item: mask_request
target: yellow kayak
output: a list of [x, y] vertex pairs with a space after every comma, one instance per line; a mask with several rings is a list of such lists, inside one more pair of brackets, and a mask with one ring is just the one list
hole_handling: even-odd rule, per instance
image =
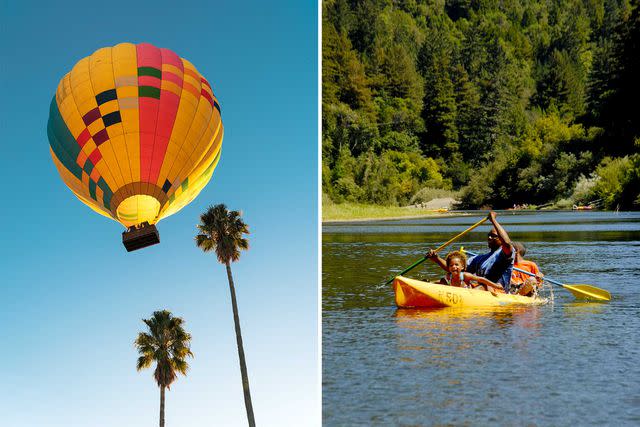
[[399, 308], [463, 307], [474, 307], [541, 304], [547, 301], [542, 298], [538, 298], [506, 294], [496, 294], [480, 289], [470, 289], [438, 284], [411, 279], [398, 275], [393, 282], [396, 303]]

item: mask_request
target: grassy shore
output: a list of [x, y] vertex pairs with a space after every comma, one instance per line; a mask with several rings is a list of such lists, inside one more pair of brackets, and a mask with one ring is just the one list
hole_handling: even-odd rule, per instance
[[[412, 207], [395, 207], [348, 203], [336, 204], [324, 199], [322, 206], [322, 222], [358, 221], [382, 219], [416, 218], [423, 217], [450, 215], [454, 212], [442, 212], [441, 210], [427, 209]], [[571, 211], [572, 204], [567, 202], [567, 200], [562, 200], [556, 203], [538, 207], [534, 205], [529, 205], [525, 208], [518, 209], [519, 211], [554, 210], [566, 210]], [[480, 210], [488, 211], [488, 207]], [[457, 212], [458, 216], [462, 213]]]
[[322, 210], [322, 222], [333, 221], [362, 220], [373, 219], [385, 219], [444, 215], [436, 210], [425, 209], [405, 207], [393, 207], [370, 205], [346, 203], [341, 204], [323, 203]]

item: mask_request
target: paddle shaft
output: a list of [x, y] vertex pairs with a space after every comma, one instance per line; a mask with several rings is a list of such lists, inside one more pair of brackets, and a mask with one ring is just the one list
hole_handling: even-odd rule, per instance
[[[423, 262], [428, 258], [424, 257], [423, 257], [407, 268], [398, 274], [398, 275], [402, 275], [407, 272], [411, 270]], [[395, 277], [394, 275], [394, 277], [388, 280], [385, 284], [386, 285], [390, 284], [393, 280]]]
[[[434, 250], [434, 252], [438, 252], [459, 238], [481, 225], [486, 221], [488, 220], [488, 217], [486, 217], [481, 220], [470, 227], [459, 234], [455, 236]], [[427, 258], [425, 256], [423, 260]]]
[[[488, 217], [483, 218], [483, 219], [449, 240], [433, 251], [438, 252], [459, 238], [477, 227], [481, 225], [488, 220]], [[393, 282], [394, 278], [399, 275], [402, 275], [411, 270], [423, 262], [428, 258], [425, 256], [414, 263], [395, 276], [389, 279], [384, 285], [388, 285]]]

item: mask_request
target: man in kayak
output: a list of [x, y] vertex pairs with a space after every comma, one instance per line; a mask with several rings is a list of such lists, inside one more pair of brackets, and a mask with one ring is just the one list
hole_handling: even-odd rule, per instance
[[515, 257], [514, 268], [518, 268], [529, 272], [536, 275], [534, 277], [519, 271], [513, 270], [511, 278], [511, 286], [510, 293], [528, 296], [533, 296], [535, 292], [541, 285], [543, 276], [535, 262], [524, 259], [524, 255], [526, 254], [526, 248], [521, 242], [512, 242], [512, 245], [515, 250]]
[[[507, 233], [497, 220], [495, 212], [492, 211], [487, 215], [493, 226], [489, 233], [487, 242], [490, 250], [488, 253], [474, 256], [467, 260], [467, 271], [472, 274], [486, 278], [495, 283], [501, 285], [506, 293], [510, 291], [510, 287], [514, 257], [514, 251], [509, 237]], [[425, 255], [439, 264], [442, 268], [446, 270], [446, 262], [436, 254], [432, 249]]]

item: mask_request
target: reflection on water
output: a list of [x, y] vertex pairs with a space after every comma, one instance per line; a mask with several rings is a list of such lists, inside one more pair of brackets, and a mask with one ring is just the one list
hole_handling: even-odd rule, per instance
[[529, 331], [525, 336], [535, 336], [535, 330], [540, 328], [539, 318], [541, 311], [538, 305], [528, 307], [459, 308], [417, 309], [396, 309], [394, 314], [396, 319], [398, 350], [422, 351], [428, 354], [414, 354], [415, 357], [437, 364], [442, 361], [444, 369], [450, 359], [460, 352], [467, 351], [481, 344], [485, 340], [484, 333], [500, 333], [511, 329], [518, 330], [525, 329]]
[[518, 324], [525, 327], [534, 326], [531, 322], [539, 317], [540, 306], [512, 306], [506, 307], [499, 306], [495, 307], [448, 307], [428, 309], [408, 309], [400, 308], [396, 309], [394, 314], [397, 325], [403, 327], [407, 325], [422, 329], [423, 328], [436, 327], [440, 329], [446, 329], [451, 328], [458, 331], [467, 327], [474, 328], [481, 322], [487, 322], [486, 327], [508, 327], [514, 324]]
[[[384, 221], [368, 224], [325, 226], [323, 240], [323, 419], [325, 425], [524, 425], [550, 426], [579, 425], [640, 425], [640, 405], [635, 404], [640, 396], [640, 342], [639, 338], [640, 322], [640, 262], [640, 214], [560, 213], [498, 216], [509, 232], [517, 226], [511, 237], [526, 242], [531, 259], [538, 263], [547, 276], [568, 283], [584, 283], [610, 290], [614, 298], [608, 303], [578, 302], [562, 288], [554, 288], [555, 303], [537, 306], [472, 309], [448, 308], [425, 310], [395, 308], [391, 286], [380, 285], [392, 274], [422, 257], [427, 246], [435, 247], [479, 219], [480, 215], [441, 219], [435, 222], [453, 228], [451, 233], [422, 220]], [[482, 251], [486, 248], [486, 230], [464, 237], [462, 242], [469, 250]], [[440, 277], [442, 271], [426, 262], [408, 275], [420, 279]], [[562, 231], [538, 230], [546, 223]]]
[[579, 316], [583, 315], [590, 316], [594, 314], [601, 314], [607, 312], [607, 305], [609, 302], [594, 301], [586, 302], [577, 301], [575, 302], [571, 302], [564, 304], [562, 308], [567, 316]]

